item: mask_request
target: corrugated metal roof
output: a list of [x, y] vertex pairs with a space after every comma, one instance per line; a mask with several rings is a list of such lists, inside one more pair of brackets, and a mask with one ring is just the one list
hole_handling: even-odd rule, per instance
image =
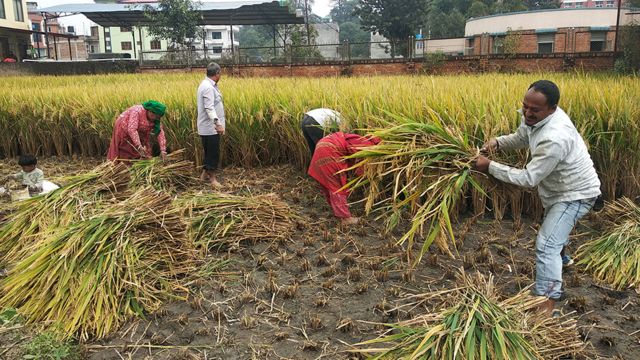
[[[214, 2], [203, 2], [199, 8], [202, 18], [200, 25], [249, 25], [272, 24], [304, 24], [304, 19], [300, 14], [291, 12], [287, 6], [283, 5], [278, 1], [249, 0], [248, 1]], [[143, 12], [146, 6], [157, 8], [158, 4], [65, 4], [39, 9], [37, 11], [53, 15], [48, 18], [63, 14], [82, 14], [99, 25], [106, 27], [129, 26], [143, 26], [150, 23]]]

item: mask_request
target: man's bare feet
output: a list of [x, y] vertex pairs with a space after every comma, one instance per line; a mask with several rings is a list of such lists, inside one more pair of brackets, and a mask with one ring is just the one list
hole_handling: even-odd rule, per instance
[[548, 317], [552, 317], [556, 301], [552, 299], [547, 299], [539, 305], [538, 306], [538, 311], [548, 316]]
[[341, 225], [345, 225], [346, 226], [351, 225], [355, 225], [359, 223], [360, 219], [356, 217], [350, 217], [348, 218], [344, 218], [340, 220]]
[[211, 179], [210, 183], [213, 190], [218, 190], [222, 188], [223, 187], [221, 183], [214, 179]]
[[209, 176], [206, 171], [207, 170], [203, 170], [200, 176], [200, 180], [204, 182], [210, 181], [209, 180]]

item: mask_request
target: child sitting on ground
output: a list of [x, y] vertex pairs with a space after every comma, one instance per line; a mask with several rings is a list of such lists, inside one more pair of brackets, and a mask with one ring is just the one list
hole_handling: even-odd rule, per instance
[[13, 175], [14, 179], [21, 181], [22, 185], [28, 187], [30, 195], [40, 194], [43, 190], [44, 175], [42, 170], [37, 167], [37, 158], [32, 155], [22, 155], [19, 159], [18, 163], [22, 168], [23, 170]]

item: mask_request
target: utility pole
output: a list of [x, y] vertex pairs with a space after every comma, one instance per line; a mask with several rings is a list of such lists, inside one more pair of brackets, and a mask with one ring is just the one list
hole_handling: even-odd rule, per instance
[[621, 7], [622, 0], [618, 0], [617, 18], [616, 21], [615, 39], [614, 44], [614, 55], [618, 52], [619, 34], [620, 23]]
[[310, 45], [310, 29], [309, 25], [308, 6], [308, 0], [304, 0], [304, 1], [305, 21], [307, 37], [307, 45]]

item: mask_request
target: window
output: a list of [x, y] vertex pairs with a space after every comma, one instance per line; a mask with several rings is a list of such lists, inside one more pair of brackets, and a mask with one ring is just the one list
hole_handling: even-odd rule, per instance
[[222, 52], [222, 47], [218, 46], [214, 46], [213, 48], [212, 46], [212, 52], [215, 54], [221, 54]]
[[24, 19], [24, 12], [22, 6], [22, 0], [15, 0], [13, 1], [15, 20], [23, 23]]
[[4, 0], [0, 1], [0, 18], [5, 19], [6, 19], [5, 7], [4, 6]]
[[121, 42], [121, 49], [124, 50], [132, 50], [132, 43], [130, 42]]
[[590, 46], [590, 50], [591, 52], [595, 52], [606, 51], [606, 32], [592, 32], [591, 35]]
[[120, 32], [132, 32], [132, 28], [130, 27], [120, 27]]
[[98, 31], [98, 27], [97, 26], [93, 26], [90, 28], [91, 32], [91, 37], [99, 37]]
[[[32, 36], [33, 40], [33, 42], [37, 44], [38, 43], [41, 41], [42, 36], [43, 35], [34, 33]], [[41, 27], [39, 23], [32, 23], [32, 30], [35, 31], [40, 31]]]
[[538, 34], [537, 38], [538, 48], [538, 54], [549, 54], [554, 52], [555, 33], [548, 33], [544, 34]]
[[75, 27], [73, 26], [67, 26], [67, 33], [75, 34]]
[[215, 40], [221, 40], [222, 38], [222, 32], [212, 32], [212, 39]]
[[153, 50], [161, 50], [161, 44], [160, 40], [152, 40], [150, 43], [150, 49]]
[[575, 8], [582, 8], [583, 6], [583, 2], [576, 2], [575, 4]]
[[610, 1], [606, 1], [606, 7], [611, 8], [615, 6], [615, 1], [613, 0], [608, 0]]
[[468, 44], [466, 50], [466, 54], [468, 55], [472, 55], [474, 54], [475, 40], [474, 38], [470, 38], [472, 39], [468, 39]]
[[89, 48], [89, 53], [94, 53], [96, 52], [95, 47], [94, 45], [90, 45]]
[[604, 1], [595, 1], [595, 7], [598, 8], [602, 8], [604, 4]]
[[504, 52], [504, 36], [494, 36], [493, 39], [493, 49], [492, 53], [495, 54], [503, 54]]

